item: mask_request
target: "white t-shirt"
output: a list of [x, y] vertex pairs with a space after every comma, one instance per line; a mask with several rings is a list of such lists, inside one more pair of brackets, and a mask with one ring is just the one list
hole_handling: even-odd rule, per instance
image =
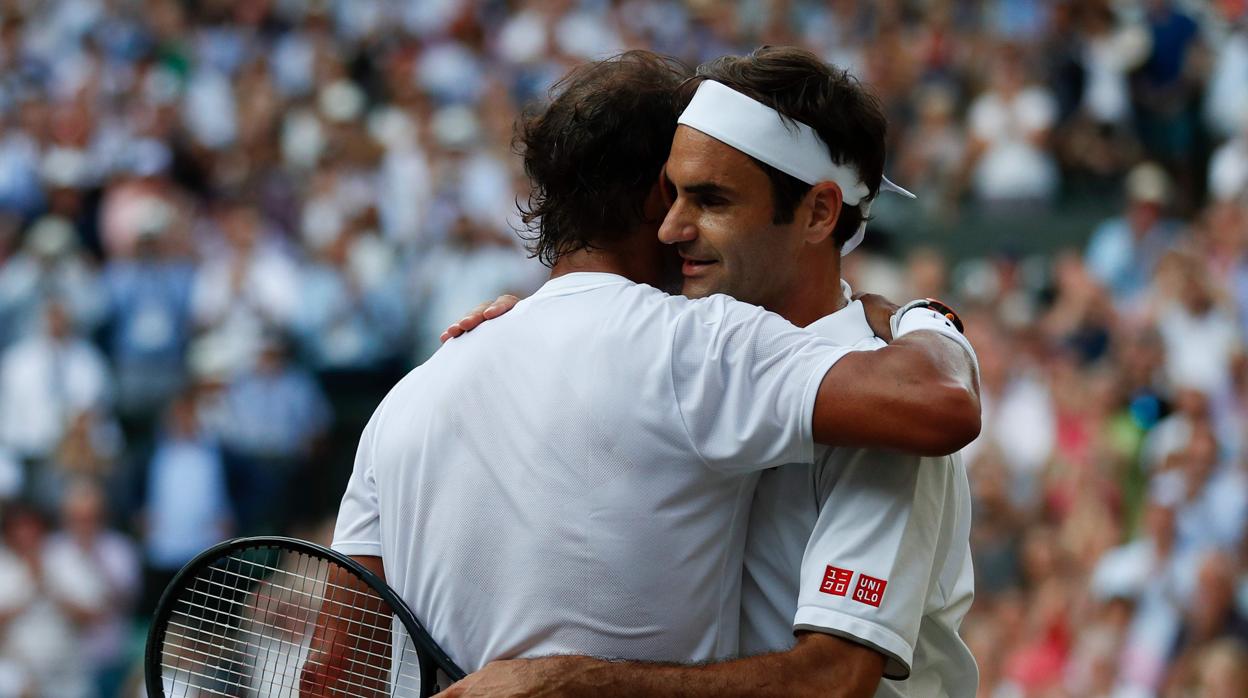
[[111, 380], [104, 356], [89, 342], [79, 339], [57, 342], [41, 333], [17, 341], [0, 355], [0, 442], [22, 456], [39, 457], [48, 455], [58, 444], [70, 419], [84, 411], [105, 406], [109, 400]]
[[1216, 307], [1201, 315], [1194, 314], [1181, 304], [1171, 303], [1162, 309], [1157, 325], [1165, 350], [1165, 367], [1167, 376], [1174, 385], [1195, 388], [1210, 396], [1218, 396], [1229, 390], [1232, 381], [1231, 368], [1242, 342], [1233, 314]]
[[[968, 479], [960, 457], [925, 458], [880, 450], [820, 447], [814, 465], [792, 464], [762, 473], [749, 523], [744, 575], [741, 650], [744, 655], [792, 648], [795, 628], [839, 635], [877, 650], [886, 656], [885, 679], [880, 684], [876, 696], [973, 696], [977, 691], [978, 671], [973, 657], [957, 630], [972, 601], [974, 580], [969, 545], [971, 513]], [[860, 302], [855, 302], [807, 327], [814, 333], [862, 351], [885, 346], [873, 335]]]
[[505, 315], [448, 344], [394, 387], [366, 426], [337, 522], [333, 547], [346, 554], [382, 556], [387, 580], [426, 625], [434, 638], [465, 670], [473, 671], [493, 659], [571, 653], [653, 660], [698, 662], [737, 654], [741, 559], [756, 469], [813, 460], [812, 415], [817, 389], [829, 367], [848, 351], [760, 309], [722, 296], [690, 301], [610, 274], [580, 273], [557, 277]]

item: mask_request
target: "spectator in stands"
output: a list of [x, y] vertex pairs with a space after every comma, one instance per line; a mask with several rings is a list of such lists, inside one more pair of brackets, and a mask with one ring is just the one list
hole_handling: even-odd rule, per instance
[[302, 270], [301, 287], [301, 302], [294, 319], [294, 325], [313, 367], [319, 370], [362, 371], [385, 366], [399, 357], [408, 316], [402, 293], [401, 278], [395, 264], [392, 249], [372, 230], [343, 230], [318, 250], [317, 260]]
[[61, 514], [62, 531], [54, 534], [48, 541], [45, 558], [49, 589], [75, 623], [80, 640], [81, 662], [92, 676], [98, 697], [116, 695], [129, 666], [127, 652], [129, 620], [140, 590], [140, 567], [137, 547], [129, 537], [107, 527], [108, 514], [103, 490], [89, 479], [79, 479], [71, 485], [63, 499]]
[[1061, 137], [1064, 161], [1067, 165], [1091, 174], [1098, 185], [1108, 177], [1119, 177], [1139, 156], [1139, 145], [1133, 131], [1135, 113], [1131, 97], [1130, 76], [1147, 58], [1151, 49], [1151, 34], [1138, 13], [1104, 0], [1067, 4], [1074, 14], [1078, 41], [1070, 58], [1076, 79], [1070, 79], [1070, 92], [1078, 91], [1077, 102]]
[[955, 114], [956, 103], [954, 94], [950, 86], [937, 82], [925, 88], [918, 99], [918, 120], [913, 129], [907, 134], [898, 153], [900, 172], [904, 183], [919, 195], [921, 204], [930, 215], [951, 216], [956, 210], [965, 185], [966, 174], [963, 170], [966, 147], [966, 136]]
[[1248, 108], [1244, 108], [1240, 129], [1233, 132], [1234, 136], [1221, 145], [1214, 153], [1209, 164], [1207, 185], [1211, 196], [1217, 201], [1248, 201]]
[[1193, 589], [1195, 565], [1199, 555], [1178, 549], [1175, 527], [1175, 511], [1185, 485], [1176, 473], [1154, 479], [1146, 516], [1146, 535], [1135, 541], [1112, 550], [1099, 562], [1092, 576], [1093, 587], [1103, 590], [1104, 594], [1134, 599], [1135, 609], [1126, 633], [1119, 661], [1118, 685], [1144, 691], [1156, 691], [1164, 678], [1168, 658], [1181, 626], [1181, 608]]
[[973, 191], [980, 202], [996, 211], [1004, 211], [1022, 205], [1034, 209], [1047, 207], [1058, 192], [1059, 181], [1056, 162], [1048, 149], [1048, 138], [1056, 120], [1056, 102], [1048, 89], [1029, 78], [1023, 57], [1015, 50], [1002, 50], [999, 60], [993, 66], [991, 85], [971, 103], [968, 118], [970, 142], [968, 157], [974, 167]]
[[105, 358], [94, 346], [75, 333], [66, 303], [54, 297], [44, 302], [42, 321], [31, 333], [8, 348], [0, 357], [0, 441], [32, 465], [43, 462], [53, 454], [72, 420], [81, 413], [108, 406], [111, 395], [112, 385]]
[[286, 328], [291, 320], [299, 303], [298, 267], [276, 241], [260, 211], [253, 204], [232, 199], [221, 206], [215, 219], [222, 234], [222, 247], [209, 253], [197, 275], [192, 293], [192, 312], [196, 324], [208, 332], [232, 358], [238, 368], [246, 367], [254, 358], [267, 327]]
[[987, 322], [975, 327], [970, 334], [980, 359], [983, 426], [980, 436], [962, 452], [968, 462], [974, 462], [982, 451], [996, 453], [1004, 470], [1003, 475], [1007, 496], [1017, 501], [1027, 501], [1038, 494], [1041, 474], [1056, 446], [1058, 425], [1055, 404], [1041, 365], [1026, 354], [1021, 341], [1002, 332], [1001, 328], [986, 318]]
[[1239, 135], [1248, 121], [1248, 99], [1242, 86], [1248, 83], [1248, 9], [1241, 3], [1218, 3], [1218, 9], [1225, 14], [1226, 21], [1231, 24], [1229, 34], [1214, 42], [1211, 48], [1215, 55], [1204, 104], [1205, 118], [1215, 138], [1226, 139]]
[[1196, 189], [1197, 140], [1199, 136], [1199, 96], [1201, 88], [1195, 63], [1200, 59], [1202, 45], [1201, 28], [1181, 3], [1170, 0], [1149, 0], [1144, 3], [1152, 39], [1150, 55], [1136, 76], [1134, 87], [1141, 136], [1147, 150], [1170, 170], [1180, 174], [1176, 198], [1182, 205], [1191, 206]]
[[17, 687], [10, 695], [54, 696], [70, 698], [84, 698], [91, 693], [89, 671], [80, 660], [81, 640], [74, 626], [72, 606], [59, 597], [57, 586], [61, 581], [54, 576], [59, 571], [49, 565], [48, 525], [41, 513], [23, 504], [13, 503], [6, 506], [0, 518], [0, 529], [3, 544], [0, 548], [0, 664], [9, 666], [0, 668], [1, 680]]
[[1173, 296], [1160, 298], [1157, 319], [1157, 329], [1165, 346], [1167, 376], [1173, 386], [1196, 389], [1213, 398], [1220, 398], [1231, 389], [1231, 371], [1234, 363], [1243, 356], [1242, 337], [1234, 315], [1218, 298], [1207, 270], [1198, 260], [1189, 255], [1174, 253], [1171, 257], [1174, 273]]
[[0, 270], [0, 316], [12, 324], [0, 330], [0, 340], [12, 341], [38, 324], [44, 299], [53, 295], [60, 297], [74, 325], [80, 330], [91, 331], [102, 317], [105, 307], [99, 292], [98, 281], [81, 250], [75, 230], [67, 220], [56, 216], [45, 216], [35, 221], [28, 229], [20, 252], [8, 260]]
[[1169, 178], [1161, 167], [1151, 162], [1135, 167], [1127, 176], [1125, 190], [1127, 205], [1124, 214], [1101, 223], [1093, 233], [1086, 250], [1086, 262], [1093, 276], [1110, 291], [1121, 312], [1136, 312], [1161, 257], [1176, 240], [1177, 224], [1164, 216], [1169, 194]]
[[215, 435], [207, 432], [199, 421], [193, 392], [185, 391], [175, 398], [166, 413], [164, 424], [149, 463], [137, 484], [142, 492], [138, 496], [144, 563], [143, 601], [139, 607], [140, 613], [150, 614], [163, 590], [178, 570], [196, 554], [227, 537], [234, 527], [223, 459]]
[[315, 378], [308, 370], [293, 362], [288, 342], [276, 333], [269, 333], [263, 339], [255, 366], [239, 375], [228, 385], [223, 396], [223, 425], [222, 442], [227, 451], [231, 488], [241, 530], [247, 533], [276, 532], [284, 529], [292, 512], [286, 508], [287, 498], [283, 497], [299, 474], [307, 472], [311, 460], [316, 454], [332, 418], [332, 410]]
[[139, 219], [132, 255], [119, 256], [109, 260], [104, 276], [111, 309], [110, 355], [114, 362], [118, 391], [118, 409], [125, 416], [148, 424], [179, 387], [184, 377], [184, 354], [191, 327], [190, 296], [195, 270], [176, 238], [174, 210], [159, 198], [149, 197]]

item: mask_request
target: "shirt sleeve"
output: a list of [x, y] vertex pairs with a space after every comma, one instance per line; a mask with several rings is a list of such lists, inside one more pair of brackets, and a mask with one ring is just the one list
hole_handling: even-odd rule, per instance
[[944, 532], [955, 520], [958, 458], [922, 459], [910, 455], [864, 449], [857, 451], [845, 461], [822, 464], [819, 470], [820, 512], [802, 561], [798, 609], [794, 621], [794, 628], [834, 634], [870, 647], [886, 655], [885, 678], [906, 679], [909, 675], [920, 626], [930, 596], [943, 593], [938, 582], [955, 536]]
[[375, 556], [380, 557], [382, 553], [378, 494], [373, 461], [373, 440], [380, 407], [362, 432], [353, 468], [338, 513], [331, 548], [346, 555]]
[[671, 370], [677, 408], [693, 449], [709, 468], [726, 472], [746, 472], [788, 463], [813, 461], [813, 412], [819, 386], [832, 365], [851, 350], [796, 327], [774, 313], [718, 295], [689, 304], [676, 323], [671, 354]]

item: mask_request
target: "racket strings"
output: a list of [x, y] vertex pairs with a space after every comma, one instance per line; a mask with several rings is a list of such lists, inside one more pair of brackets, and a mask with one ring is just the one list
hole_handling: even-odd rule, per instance
[[[359, 671], [351, 671], [349, 667], [343, 672], [351, 676], [359, 677], [363, 683], [359, 682], [353, 682], [348, 679], [344, 679], [343, 682], [355, 688], [368, 689], [373, 689], [373, 693], [379, 690], [384, 691], [384, 685], [378, 685], [379, 680], [384, 684], [386, 677], [377, 672], [374, 667], [366, 666], [364, 670], [375, 669], [368, 673], [362, 673]], [[303, 647], [284, 638], [279, 633], [270, 640], [276, 640], [279, 646], [278, 650], [286, 649], [282, 645], [295, 648], [293, 652], [289, 650], [278, 655], [285, 660], [282, 667], [275, 667], [279, 670], [284, 669], [290, 670], [291, 660], [297, 652], [301, 652]], [[269, 616], [270, 625], [272, 628], [272, 616], [278, 616], [293, 620], [297, 623], [311, 619], [310, 614], [303, 617], [297, 617], [281, 613], [273, 608], [273, 604], [274, 598], [270, 595], [266, 595], [258, 598], [263, 598], [266, 602], [263, 607], [266, 612], [260, 615], [265, 616]], [[230, 613], [220, 608], [215, 609], [201, 604], [191, 604], [201, 611], [211, 611], [215, 610], [218, 618], [223, 615], [228, 617], [232, 617], [232, 621], [236, 622], [240, 621], [247, 622], [249, 619], [240, 616], [236, 613]], [[367, 640], [377, 641], [379, 631], [388, 631], [388, 629], [372, 624], [363, 624], [370, 626], [370, 631]], [[267, 660], [265, 664], [273, 665], [271, 648], [272, 642], [269, 642], [263, 645], [266, 657], [262, 658], [262, 661]], [[378, 658], [384, 663], [385, 657], [376, 653], [367, 653], [367, 651], [359, 647], [359, 641], [357, 640], [354, 648], [356, 652], [364, 652]], [[251, 634], [256, 637], [261, 637], [262, 634], [251, 628], [243, 627], [243, 631]], [[244, 651], [240, 652], [251, 662], [254, 662], [257, 658], [254, 654]], [[348, 667], [355, 664], [360, 664], [360, 661], [348, 655]], [[237, 652], [240, 642], [236, 641], [228, 644]], [[292, 628], [288, 626], [280, 629], [289, 631], [293, 630], [299, 632], [299, 626]], [[221, 585], [219, 581], [209, 579], [208, 582], [215, 586]], [[235, 674], [242, 674], [235, 666], [232, 670]], [[233, 599], [225, 599], [227, 608]], [[270, 691], [275, 688], [280, 689], [282, 686], [269, 686]], [[297, 589], [292, 589], [285, 587], [288, 591], [302, 591]], [[351, 590], [353, 597], [357, 590]], [[315, 660], [308, 659], [309, 662], [314, 662]], [[358, 602], [352, 599], [353, 604]], [[227, 569], [226, 572], [234, 573]], [[304, 596], [309, 596], [305, 592]], [[227, 662], [227, 667], [231, 664]], [[231, 671], [228, 667], [226, 671]], [[241, 663], [236, 660], [235, 663]], [[400, 674], [404, 673], [400, 670]]]
[[175, 600], [160, 654], [165, 695], [173, 697], [205, 695], [236, 696], [419, 696], [421, 687], [420, 663], [414, 645], [388, 605], [375, 591], [334, 563], [302, 552], [267, 549], [233, 553], [200, 571]]

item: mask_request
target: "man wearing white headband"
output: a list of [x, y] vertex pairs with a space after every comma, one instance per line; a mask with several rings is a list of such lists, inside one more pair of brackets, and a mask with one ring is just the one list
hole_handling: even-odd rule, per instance
[[[977, 685], [977, 668], [957, 629], [974, 595], [969, 545], [969, 486], [959, 457], [926, 458], [868, 449], [820, 448], [815, 465], [789, 464], [762, 474], [749, 522], [743, 586], [741, 652], [745, 659], [699, 666], [667, 666], [566, 657], [488, 666], [464, 696], [663, 695], [973, 696]], [[716, 60], [699, 68], [695, 94], [681, 115], [664, 175], [670, 208], [658, 234], [682, 256], [683, 294], [692, 298], [723, 293], [764, 307], [836, 343], [872, 351], [885, 345], [872, 331], [863, 306], [840, 279], [840, 257], [862, 241], [871, 202], [880, 188], [909, 195], [883, 178], [885, 120], [876, 101], [851, 78], [802, 50], [779, 48]], [[894, 333], [952, 327], [944, 307], [916, 303], [894, 317]], [[958, 332], [952, 332], [972, 358], [975, 353]]]
[[[865, 349], [882, 347], [840, 276], [840, 258], [862, 242], [871, 203], [878, 189], [912, 196], [883, 177], [885, 121], [875, 100], [849, 77], [794, 49], [764, 49], [747, 58], [725, 57], [701, 67], [695, 95], [681, 116], [666, 170], [675, 201], [660, 232], [661, 239], [677, 246], [684, 261], [685, 296], [722, 292], [760, 304], [829, 339]], [[845, 639], [832, 653], [846, 695], [912, 696], [970, 696], [976, 692], [978, 675], [974, 659], [957, 631], [974, 595], [969, 543], [970, 497], [965, 468], [958, 455], [932, 460], [868, 449], [824, 448], [814, 466], [790, 465], [765, 473], [760, 481], [749, 528], [743, 589], [742, 654], [788, 649], [797, 640], [797, 653], [817, 632]], [[899, 317], [902, 331], [911, 323], [942, 322], [941, 313], [919, 307]], [[846, 677], [862, 678], [851, 690]]]

